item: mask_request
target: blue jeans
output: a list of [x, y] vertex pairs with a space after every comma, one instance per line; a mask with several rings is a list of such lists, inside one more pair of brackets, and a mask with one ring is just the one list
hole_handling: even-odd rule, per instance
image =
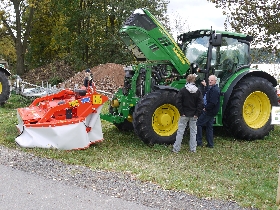
[[197, 118], [191, 117], [181, 116], [178, 123], [178, 128], [176, 138], [175, 144], [174, 142], [173, 147], [173, 151], [175, 152], [179, 152], [181, 148], [181, 145], [184, 133], [188, 123], [189, 121], [190, 134], [190, 138], [189, 143], [190, 151], [194, 152], [196, 151], [197, 141], [196, 143], [197, 125], [196, 127]]
[[201, 145], [203, 144], [202, 139], [202, 127], [205, 126], [206, 126], [206, 133], [207, 147], [212, 147], [214, 146], [213, 137], [213, 130], [214, 116], [208, 116], [204, 110], [201, 115], [199, 117], [197, 121], [197, 134], [196, 138], [197, 142], [197, 145]]

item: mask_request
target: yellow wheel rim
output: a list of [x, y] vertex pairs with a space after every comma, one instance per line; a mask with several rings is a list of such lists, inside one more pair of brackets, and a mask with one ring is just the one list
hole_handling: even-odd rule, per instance
[[178, 128], [178, 122], [180, 115], [178, 109], [174, 106], [170, 104], [163, 104], [163, 105], [157, 108], [154, 113], [152, 119], [152, 126], [154, 130], [158, 135], [163, 136], [169, 136], [173, 134]]
[[246, 99], [243, 106], [243, 117], [245, 121], [248, 126], [254, 129], [258, 129], [264, 126], [267, 122], [269, 120], [271, 108], [271, 104], [269, 99], [266, 94], [260, 91], [256, 91], [252, 93], [246, 98]]

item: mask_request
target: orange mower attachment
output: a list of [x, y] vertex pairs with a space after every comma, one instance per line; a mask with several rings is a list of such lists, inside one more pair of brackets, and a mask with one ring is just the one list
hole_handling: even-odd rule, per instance
[[100, 113], [104, 103], [108, 100], [107, 96], [99, 94], [93, 88], [89, 87], [86, 89], [78, 89], [74, 90], [68, 89], [64, 89], [57, 93], [45, 96], [35, 99], [29, 107], [21, 108], [17, 109], [18, 124], [17, 127], [21, 133], [19, 135], [15, 140], [20, 146], [25, 147], [55, 148], [64, 150], [79, 149], [87, 148], [90, 144], [102, 141], [103, 140], [103, 136], [100, 118]]

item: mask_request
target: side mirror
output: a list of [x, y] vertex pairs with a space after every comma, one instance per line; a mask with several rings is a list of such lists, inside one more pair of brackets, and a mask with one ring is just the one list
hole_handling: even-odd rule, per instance
[[212, 46], [217, 46], [215, 47], [220, 46], [221, 46], [222, 42], [222, 34], [215, 34], [215, 33], [211, 35], [211, 38]]

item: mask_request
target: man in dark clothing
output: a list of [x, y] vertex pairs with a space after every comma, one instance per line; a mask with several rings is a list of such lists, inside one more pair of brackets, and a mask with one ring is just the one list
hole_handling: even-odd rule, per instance
[[197, 88], [195, 84], [195, 80], [197, 75], [193, 74], [189, 74], [187, 78], [187, 82], [184, 88], [181, 89], [178, 93], [177, 100], [177, 104], [180, 114], [180, 118], [178, 124], [178, 129], [176, 137], [176, 140], [173, 146], [173, 150], [171, 151], [178, 153], [180, 150], [184, 132], [188, 122], [189, 122], [190, 134], [190, 139], [189, 143], [190, 151], [192, 152], [196, 152], [196, 148], [197, 144], [196, 139], [197, 128], [196, 124], [198, 116], [201, 114], [203, 107], [203, 102], [202, 95], [201, 91]]
[[93, 74], [92, 74], [90, 69], [86, 69], [85, 72], [84, 85], [85, 87], [92, 86]]
[[[206, 133], [207, 147], [212, 148], [214, 147], [213, 136], [213, 128], [214, 118], [217, 113], [218, 113], [220, 105], [220, 90], [217, 84], [216, 85], [217, 79], [218, 78], [214, 75], [210, 75], [209, 78], [209, 86], [205, 88], [204, 103], [204, 109], [197, 122], [197, 136], [196, 138], [197, 142], [197, 146], [201, 146], [203, 145], [202, 138], [202, 127], [206, 125]], [[205, 80], [201, 83], [205, 86], [206, 86]]]

